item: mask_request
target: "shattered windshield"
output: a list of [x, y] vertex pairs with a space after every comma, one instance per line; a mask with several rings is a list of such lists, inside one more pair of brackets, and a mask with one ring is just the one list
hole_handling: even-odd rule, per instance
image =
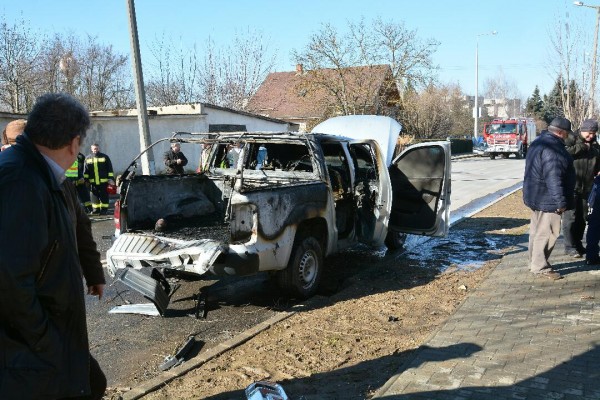
[[517, 131], [517, 127], [515, 123], [510, 123], [508, 124], [491, 124], [489, 128], [489, 133], [492, 134], [498, 133], [505, 134], [516, 133]]

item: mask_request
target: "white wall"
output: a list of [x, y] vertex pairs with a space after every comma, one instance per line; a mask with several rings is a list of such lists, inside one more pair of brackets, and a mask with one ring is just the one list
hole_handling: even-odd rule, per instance
[[[241, 113], [218, 107], [197, 103], [190, 104], [150, 108], [159, 114], [148, 117], [151, 143], [163, 138], [170, 138], [175, 131], [204, 133], [209, 131], [209, 124], [228, 124], [245, 125], [248, 131], [289, 131], [291, 125], [284, 121], [275, 120], [253, 115], [248, 113]], [[140, 143], [137, 114], [135, 110], [120, 110], [116, 116], [113, 112], [91, 112], [91, 126], [82, 145], [81, 152], [86, 155], [91, 154], [90, 147], [94, 142], [100, 146], [100, 151], [106, 154], [111, 158], [115, 175], [121, 174], [129, 164], [140, 152]], [[155, 168], [157, 172], [164, 170], [163, 155], [171, 145], [166, 141], [154, 147]], [[182, 150], [189, 161], [187, 169], [195, 170], [198, 163], [198, 154], [193, 154], [191, 147], [183, 143]], [[11, 120], [28, 117], [25, 115], [6, 113], [0, 113], [0, 133]], [[297, 130], [297, 125], [293, 125], [291, 129]]]

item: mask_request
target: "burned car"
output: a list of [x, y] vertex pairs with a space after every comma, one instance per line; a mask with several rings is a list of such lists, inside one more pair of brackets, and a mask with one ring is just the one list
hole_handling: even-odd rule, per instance
[[[349, 126], [329, 123], [327, 133], [267, 132], [246, 132], [211, 134], [176, 134], [168, 140], [181, 142], [187, 146], [186, 155], [191, 145], [197, 146], [198, 153], [203, 152], [201, 172], [178, 175], [139, 175], [135, 173], [135, 161], [124, 174], [119, 186], [120, 198], [115, 207], [116, 239], [107, 253], [108, 272], [152, 300], [163, 313], [168, 302], [159, 274], [146, 275], [139, 272], [142, 268], [170, 269], [194, 274], [245, 275], [267, 270], [274, 275], [281, 288], [293, 297], [309, 297], [316, 292], [324, 266], [324, 257], [359, 243], [376, 246], [400, 247], [400, 233], [423, 234], [433, 236], [445, 236], [448, 227], [450, 151], [448, 142], [433, 142], [411, 146], [392, 159], [394, 144], [402, 126], [388, 117], [359, 116], [365, 124], [359, 124], [357, 119]], [[338, 117], [340, 122], [348, 122], [348, 117]], [[353, 132], [351, 126], [360, 127], [360, 132]], [[329, 132], [341, 129], [335, 136]]]

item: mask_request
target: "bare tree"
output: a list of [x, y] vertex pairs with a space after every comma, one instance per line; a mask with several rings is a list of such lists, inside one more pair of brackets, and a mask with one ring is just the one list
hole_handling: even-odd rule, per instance
[[81, 46], [77, 38], [72, 35], [62, 36], [56, 33], [53, 38], [49, 40], [42, 52], [38, 67], [39, 75], [41, 82], [41, 92], [65, 92], [70, 94], [76, 96], [80, 83], [80, 71], [78, 58]]
[[411, 88], [406, 91], [403, 101], [404, 107], [401, 113], [402, 121], [408, 134], [412, 135], [417, 138], [445, 138], [452, 134], [465, 134], [471, 127], [471, 120], [469, 104], [458, 85], [436, 85], [432, 83], [419, 92]]
[[485, 80], [483, 86], [483, 92], [485, 97], [493, 99], [519, 98], [521, 95], [515, 80], [505, 75], [503, 70], [499, 69], [497, 73], [494, 77]]
[[[327, 92], [337, 112], [343, 114], [352, 114], [368, 112], [384, 113], [390, 91], [397, 88], [402, 93], [407, 86], [424, 87], [431, 80], [436, 69], [431, 60], [431, 56], [439, 44], [431, 39], [423, 41], [418, 38], [417, 31], [407, 29], [403, 23], [385, 22], [378, 17], [368, 27], [363, 19], [357, 23], [349, 23], [347, 34], [341, 34], [330, 24], [323, 25], [320, 31], [311, 36], [309, 44], [300, 52], [296, 51], [292, 55], [297, 64], [302, 64], [308, 71], [302, 87], [310, 94], [321, 90]], [[379, 77], [374, 74], [364, 74], [364, 69], [380, 68], [383, 64], [389, 66], [391, 74], [382, 82], [375, 81]]]
[[593, 117], [588, 115], [589, 95], [585, 95], [581, 88], [588, 88], [591, 77], [591, 57], [586, 57], [586, 51], [589, 44], [582, 30], [574, 24], [575, 19], [569, 19], [567, 14], [566, 18], [558, 18], [558, 23], [554, 24], [554, 31], [549, 33], [552, 45], [551, 66], [561, 90], [559, 90], [564, 116], [572, 121], [575, 127], [579, 126], [583, 119]]
[[127, 65], [128, 56], [116, 54], [111, 45], [103, 45], [98, 43], [95, 37], [88, 36], [87, 42], [78, 58], [78, 63], [80, 70], [81, 85], [79, 89], [79, 97], [90, 110], [107, 109], [115, 107], [118, 90], [124, 89], [119, 84], [119, 80], [114, 78], [122, 76], [123, 72]]
[[201, 98], [210, 103], [240, 110], [245, 109], [248, 101], [256, 92], [266, 76], [273, 68], [276, 54], [271, 52], [261, 32], [247, 29], [237, 33], [232, 44], [217, 49], [211, 37], [207, 41], [205, 55], [198, 71], [198, 80]]
[[26, 113], [35, 100], [39, 83], [36, 67], [39, 61], [42, 46], [45, 40], [43, 36], [33, 33], [24, 20], [17, 21], [11, 25], [5, 21], [4, 15], [0, 21], [0, 103], [3, 107], [14, 113]]
[[146, 94], [150, 105], [157, 106], [191, 102], [198, 98], [198, 85], [196, 81], [199, 66], [198, 66], [196, 46], [195, 45], [190, 49], [186, 49], [176, 45], [172, 38], [165, 38], [164, 34], [160, 37], [156, 38], [150, 47], [154, 60], [146, 88]]
[[261, 33], [249, 29], [237, 34], [231, 44], [218, 48], [210, 37], [206, 41], [202, 57], [198, 56], [199, 51], [195, 43], [190, 49], [177, 46], [173, 40], [164, 36], [157, 38], [151, 46], [151, 50], [154, 60], [146, 89], [149, 103], [153, 105], [164, 105], [200, 101], [241, 110], [245, 108], [247, 101], [256, 91], [274, 64], [274, 55], [271, 55]]

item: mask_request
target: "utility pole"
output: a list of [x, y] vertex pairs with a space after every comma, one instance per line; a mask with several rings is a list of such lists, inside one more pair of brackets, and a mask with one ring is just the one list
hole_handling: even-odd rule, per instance
[[495, 35], [498, 33], [495, 31], [491, 31], [493, 32], [477, 34], [476, 37], [476, 48], [475, 73], [475, 79], [476, 83], [475, 86], [475, 99], [474, 114], [473, 112], [474, 120], [474, 132], [473, 136], [477, 139], [478, 135], [478, 126], [479, 112], [478, 89], [478, 45], [480, 36], [491, 35]]
[[[140, 138], [140, 152], [145, 150], [151, 143], [148, 120], [142, 69], [139, 45], [134, 0], [126, 0], [127, 4], [130, 30], [130, 38], [132, 57], [132, 67], [133, 71], [138, 117], [138, 121]], [[142, 174], [147, 175], [155, 175], [155, 167], [152, 149], [145, 153], [141, 156], [142, 170]]]

